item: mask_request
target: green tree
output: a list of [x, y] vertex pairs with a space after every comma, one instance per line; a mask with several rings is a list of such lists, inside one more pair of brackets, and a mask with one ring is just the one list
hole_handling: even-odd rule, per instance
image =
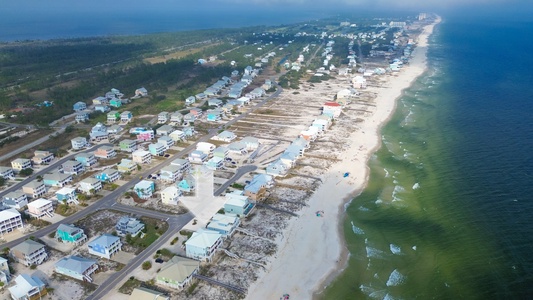
[[28, 168], [21, 170], [19, 173], [19, 175], [24, 176], [29, 176], [33, 173], [33, 169], [29, 168]]

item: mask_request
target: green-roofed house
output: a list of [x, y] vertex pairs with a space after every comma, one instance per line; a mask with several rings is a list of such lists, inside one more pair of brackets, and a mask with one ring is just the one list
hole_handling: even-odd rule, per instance
[[175, 256], [162, 266], [161, 270], [157, 273], [156, 278], [156, 282], [161, 285], [176, 289], [181, 289], [192, 281], [193, 275], [197, 273], [199, 269], [199, 261], [183, 257]]
[[82, 229], [70, 224], [60, 224], [57, 229], [56, 231], [55, 238], [59, 240], [64, 243], [73, 243], [77, 245], [83, 243], [86, 239], [87, 241], [87, 237]]

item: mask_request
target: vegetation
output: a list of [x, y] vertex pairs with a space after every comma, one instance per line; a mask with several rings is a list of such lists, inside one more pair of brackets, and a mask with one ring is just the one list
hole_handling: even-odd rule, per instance
[[33, 173], [33, 169], [29, 168], [25, 168], [27, 169], [22, 169], [19, 173], [19, 175], [24, 176], [29, 176]]
[[129, 244], [138, 248], [136, 252], [137, 254], [139, 253], [158, 239], [168, 228], [168, 223], [149, 218], [144, 217], [140, 219], [145, 225], [145, 229], [143, 230], [144, 236], [142, 237], [139, 235], [132, 237], [128, 235], [126, 237], [126, 242]]
[[134, 289], [140, 286], [141, 286], [142, 282], [134, 277], [132, 276], [119, 288], [119, 292], [125, 294], [131, 294]]
[[146, 261], [142, 263], [142, 269], [144, 270], [148, 270], [152, 267], [152, 263], [150, 261]]

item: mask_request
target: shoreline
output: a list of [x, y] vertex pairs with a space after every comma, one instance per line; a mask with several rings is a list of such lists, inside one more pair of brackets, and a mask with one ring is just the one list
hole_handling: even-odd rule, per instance
[[[346, 245], [343, 228], [346, 208], [367, 186], [370, 174], [369, 159], [381, 145], [380, 131], [383, 126], [389, 121], [396, 109], [398, 99], [404, 94], [404, 90], [409, 88], [413, 82], [427, 71], [427, 54], [428, 38], [432, 34], [434, 26], [440, 23], [441, 19], [438, 15], [434, 23], [425, 26], [418, 37], [418, 41], [409, 64], [394, 78], [388, 78], [386, 83], [388, 87], [376, 90], [376, 111], [362, 122], [360, 129], [351, 133], [349, 149], [343, 152], [338, 158], [342, 160], [336, 163], [324, 174], [322, 183], [309, 199], [308, 206], [301, 211], [299, 217], [291, 220], [287, 227], [276, 241], [278, 249], [267, 269], [259, 274], [258, 279], [250, 286], [246, 299], [275, 299], [281, 295], [287, 293], [299, 299], [319, 298], [326, 287], [348, 266], [349, 252]], [[315, 209], [324, 211], [324, 217], [317, 219], [314, 213]], [[342, 176], [347, 170], [352, 175], [346, 180]]]

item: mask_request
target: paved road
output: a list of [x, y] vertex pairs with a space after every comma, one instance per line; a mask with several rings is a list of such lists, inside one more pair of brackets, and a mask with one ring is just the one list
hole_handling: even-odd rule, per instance
[[249, 172], [253, 171], [257, 169], [257, 166], [253, 165], [245, 165], [247, 166], [240, 167], [235, 174], [235, 175], [228, 180], [218, 189], [214, 192], [214, 196], [218, 196], [221, 194], [232, 184], [245, 174]]
[[106, 144], [99, 144], [92, 147], [86, 150], [69, 155], [64, 157], [59, 160], [57, 160], [51, 164], [46, 166], [45, 168], [34, 173], [22, 181], [15, 184], [6, 189], [0, 193], [0, 197], [2, 197], [8, 193], [12, 191], [16, 190], [33, 180], [38, 176], [41, 176], [45, 174], [58, 167], [65, 162], [74, 158], [78, 153], [85, 152], [85, 153], [94, 151], [98, 148], [104, 145], [113, 146], [112, 144]]
[[125, 267], [121, 270], [113, 274], [89, 296], [86, 300], [101, 299], [114, 288], [117, 288], [121, 281], [151, 256], [156, 250], [161, 248], [173, 235], [194, 218], [192, 212], [168, 219], [169, 229], [152, 244], [137, 256]]

